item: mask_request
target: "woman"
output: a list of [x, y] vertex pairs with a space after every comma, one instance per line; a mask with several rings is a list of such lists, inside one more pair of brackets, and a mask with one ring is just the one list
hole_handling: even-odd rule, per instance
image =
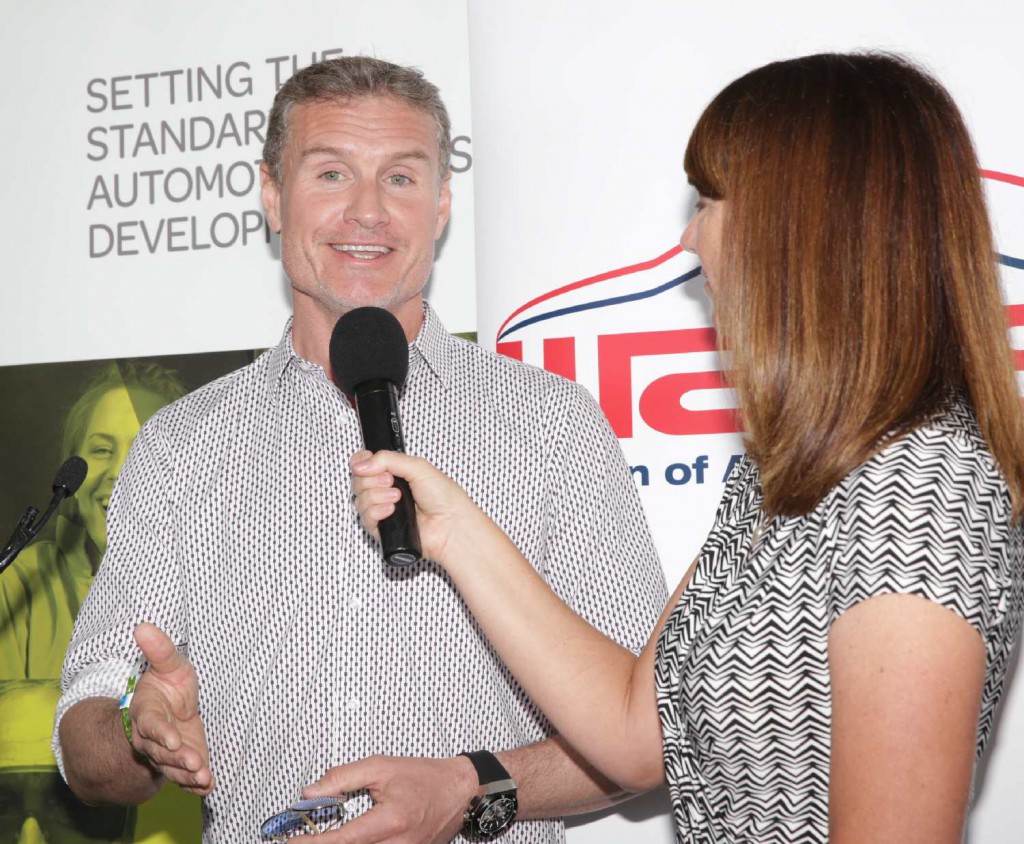
[[106, 511], [116, 477], [139, 428], [158, 409], [185, 394], [185, 387], [174, 373], [156, 364], [125, 361], [108, 365], [99, 371], [66, 415], [62, 436], [62, 459], [78, 454], [89, 464], [86, 478], [73, 498], [67, 500], [56, 520], [55, 541], [36, 542], [22, 553], [0, 583], [0, 679], [38, 679], [59, 678], [74, 620], [106, 549]]
[[[976, 156], [960, 114], [941, 85], [903, 59], [887, 55], [818, 55], [763, 66], [730, 84], [708, 106], [689, 141], [684, 166], [701, 199], [681, 242], [700, 256], [747, 433], [748, 456], [730, 477], [712, 532], [638, 659], [614, 645], [563, 607], [502, 534], [457, 487], [422, 461], [390, 452], [353, 458], [357, 506], [370, 530], [394, 507], [393, 474], [408, 478], [417, 503], [424, 552], [442, 563], [512, 671], [565, 737], [602, 772], [633, 791], [669, 781], [680, 842], [960, 842], [976, 763], [988, 740], [1024, 604], [1024, 429]], [[306, 795], [330, 791], [329, 776]]]

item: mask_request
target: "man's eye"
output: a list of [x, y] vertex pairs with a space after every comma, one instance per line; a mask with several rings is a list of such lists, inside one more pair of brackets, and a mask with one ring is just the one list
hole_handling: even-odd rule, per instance
[[328, 181], [338, 181], [341, 179], [341, 175], [339, 171], [332, 170], [326, 172], [322, 174], [321, 178]]
[[407, 176], [402, 174], [395, 174], [387, 177], [387, 181], [391, 184], [396, 185], [403, 186], [411, 183], [411, 179]]

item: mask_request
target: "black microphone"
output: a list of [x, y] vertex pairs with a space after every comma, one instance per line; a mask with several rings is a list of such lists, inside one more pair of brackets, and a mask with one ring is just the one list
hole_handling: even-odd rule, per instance
[[[365, 446], [370, 451], [388, 450], [405, 453], [405, 448], [398, 406], [398, 392], [404, 384], [408, 369], [408, 345], [402, 325], [389, 311], [375, 307], [361, 307], [347, 312], [337, 322], [330, 341], [329, 354], [334, 380], [339, 388], [354, 399]], [[395, 485], [403, 492], [394, 513], [378, 524], [384, 558], [391, 566], [406, 566], [418, 562], [422, 556], [413, 497], [405, 479], [395, 478]]]
[[17, 556], [35, 537], [46, 524], [62, 501], [76, 492], [83, 482], [87, 474], [88, 468], [86, 461], [78, 456], [72, 456], [65, 461], [58, 470], [52, 485], [53, 496], [43, 516], [37, 520], [38, 511], [35, 507], [29, 506], [19, 521], [0, 558], [0, 572], [7, 568]]
[[52, 485], [52, 492], [62, 500], [75, 494], [84, 481], [88, 471], [88, 466], [85, 460], [79, 456], [75, 455], [68, 458], [59, 468]]

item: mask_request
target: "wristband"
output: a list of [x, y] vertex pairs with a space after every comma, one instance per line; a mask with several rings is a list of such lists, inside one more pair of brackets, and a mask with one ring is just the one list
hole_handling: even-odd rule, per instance
[[125, 735], [130, 745], [132, 741], [132, 729], [130, 715], [130, 706], [133, 698], [136, 685], [138, 681], [138, 675], [134, 673], [128, 679], [125, 691], [120, 700], [119, 707]]

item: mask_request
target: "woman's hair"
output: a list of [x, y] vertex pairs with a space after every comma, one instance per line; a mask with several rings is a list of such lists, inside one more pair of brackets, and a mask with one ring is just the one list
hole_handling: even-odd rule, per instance
[[121, 388], [128, 390], [130, 396], [135, 391], [142, 391], [163, 399], [165, 404], [174, 401], [186, 394], [187, 390], [175, 372], [157, 364], [134, 360], [123, 360], [110, 363], [102, 368], [89, 383], [85, 390], [73, 404], [65, 417], [61, 440], [61, 454], [63, 459], [79, 453], [95, 407], [109, 391]]
[[926, 422], [955, 392], [964, 395], [973, 407], [983, 436], [1008, 484], [1016, 517], [1024, 512], [1024, 426], [994, 248], [975, 152], [961, 114], [942, 85], [905, 59], [887, 54], [822, 54], [769, 64], [742, 76], [719, 93], [702, 114], [687, 146], [684, 169], [700, 194], [725, 201], [715, 306], [720, 345], [733, 356], [730, 378], [738, 393], [750, 453], [759, 466], [767, 514], [807, 514], [838, 482], [884, 444]]

